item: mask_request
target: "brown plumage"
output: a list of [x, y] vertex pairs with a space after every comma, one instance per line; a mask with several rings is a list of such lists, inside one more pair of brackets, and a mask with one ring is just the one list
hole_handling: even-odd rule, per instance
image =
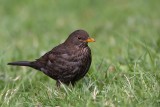
[[94, 42], [94, 39], [89, 37], [88, 33], [86, 31], [82, 30], [77, 30], [72, 33], [69, 36], [64, 43], [61, 44], [55, 47], [50, 51], [48, 52], [38, 59], [37, 59], [34, 61], [28, 62], [30, 61], [21, 61], [8, 63], [8, 65], [25, 66], [27, 66], [38, 70], [41, 71], [48, 76], [57, 81], [57, 86], [61, 86], [60, 85], [61, 82], [67, 85], [71, 84], [74, 85], [76, 81], [77, 81], [85, 76], [85, 75], [88, 71], [91, 63], [91, 51], [89, 47], [88, 46], [88, 42]]

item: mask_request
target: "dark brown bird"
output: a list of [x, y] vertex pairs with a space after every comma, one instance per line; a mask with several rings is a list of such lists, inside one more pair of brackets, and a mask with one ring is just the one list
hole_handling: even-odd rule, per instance
[[59, 87], [61, 82], [67, 85], [72, 84], [74, 87], [75, 82], [83, 78], [88, 71], [90, 67], [91, 61], [91, 51], [88, 45], [88, 42], [92, 42], [96, 41], [92, 38], [90, 38], [87, 32], [83, 30], [77, 30], [75, 31], [69, 35], [65, 42], [55, 47], [50, 51], [48, 52], [38, 59], [37, 59], [34, 61], [21, 61], [8, 63], [8, 65], [23, 66], [27, 66], [43, 72], [45, 74], [55, 80], [58, 87]]

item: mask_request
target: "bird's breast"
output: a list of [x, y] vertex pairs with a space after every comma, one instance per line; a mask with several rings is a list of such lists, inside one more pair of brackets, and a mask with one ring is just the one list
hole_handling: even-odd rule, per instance
[[82, 48], [84, 49], [75, 50], [77, 51], [73, 50], [69, 50], [72, 51], [61, 55], [59, 57], [58, 56], [56, 61], [55, 59], [55, 63], [58, 63], [56, 64], [62, 67], [60, 68], [63, 68], [71, 70], [72, 69], [73, 71], [75, 67], [84, 65], [86, 64], [88, 60], [87, 60], [89, 56], [90, 58], [90, 50], [89, 52], [88, 48]]

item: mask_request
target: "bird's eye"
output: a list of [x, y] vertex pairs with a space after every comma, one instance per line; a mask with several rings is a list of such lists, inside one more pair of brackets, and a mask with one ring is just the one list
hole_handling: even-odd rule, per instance
[[78, 37], [79, 40], [82, 38]]

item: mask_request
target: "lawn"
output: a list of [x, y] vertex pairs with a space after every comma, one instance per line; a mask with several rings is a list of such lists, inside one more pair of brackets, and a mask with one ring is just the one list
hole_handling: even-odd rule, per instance
[[[160, 9], [160, 0], [80, 0], [78, 1], [74, 0], [27, 0], [0, 0], [0, 107], [56, 107], [62, 107], [160, 107]], [[78, 29], [84, 29], [89, 33], [91, 37], [95, 38], [96, 42], [88, 44], [90, 45], [92, 52], [92, 63], [88, 74], [76, 84], [74, 88], [62, 85], [61, 89], [57, 89], [54, 81], [40, 72], [30, 68], [22, 67], [14, 67], [6, 65], [8, 62], [20, 60], [33, 60], [40, 57], [40, 56], [65, 40], [70, 33]]]

